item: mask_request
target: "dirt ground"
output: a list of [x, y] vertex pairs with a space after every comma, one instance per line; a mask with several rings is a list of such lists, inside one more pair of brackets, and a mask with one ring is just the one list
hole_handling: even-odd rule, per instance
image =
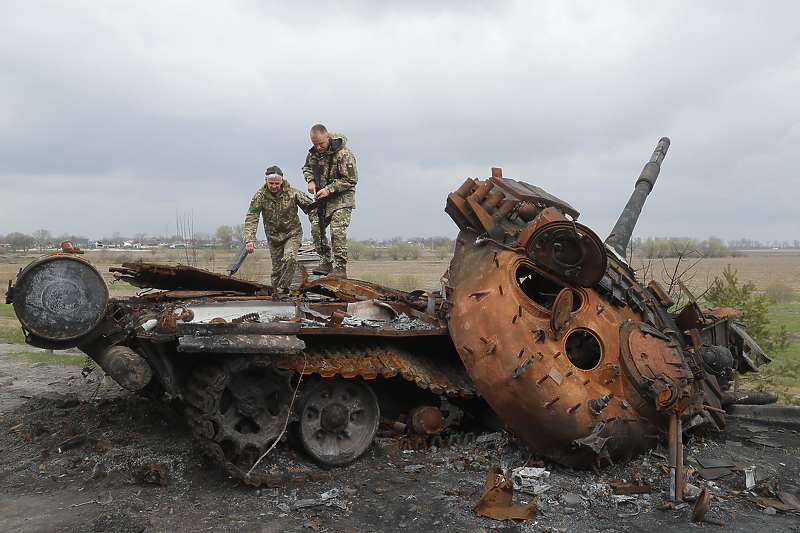
[[[515, 489], [515, 506], [536, 498], [537, 514], [532, 519], [502, 521], [477, 516], [473, 510], [492, 467], [515, 469], [534, 459], [519, 441], [505, 433], [487, 430], [468, 443], [448, 448], [383, 455], [374, 447], [348, 467], [324, 469], [287, 444], [278, 448], [269, 459], [309, 482], [296, 486], [250, 488], [231, 478], [201, 453], [192, 438], [179, 405], [160, 400], [147, 400], [108, 382], [98, 370], [54, 363], [34, 363], [12, 353], [31, 350], [30, 346], [0, 345], [0, 532], [89, 532], [226, 531], [237, 532], [316, 531], [342, 532], [461, 530], [483, 532], [674, 532], [720, 526], [691, 522], [693, 503], [669, 502], [665, 452], [656, 450], [625, 464], [593, 472], [573, 471], [547, 461], [535, 495]], [[713, 493], [709, 515], [723, 519], [726, 531], [800, 531], [800, 514], [791, 507], [800, 493], [800, 415], [790, 407], [779, 420], [728, 415], [728, 427], [701, 440], [693, 439], [685, 447], [686, 481], [697, 488], [706, 487]], [[695, 291], [730, 263], [742, 282], [753, 280], [761, 291], [772, 281], [784, 281], [800, 292], [800, 253], [762, 253], [755, 256], [704, 261], [689, 285]], [[448, 260], [389, 261], [354, 261], [349, 269], [352, 278], [368, 272], [417, 275], [424, 287], [436, 287]], [[633, 481], [638, 476], [651, 487], [647, 494], [614, 493], [612, 480]], [[735, 466], [718, 471], [704, 470], [697, 460], [731, 460]], [[746, 489], [744, 466], [756, 465], [756, 486]], [[12, 279], [19, 266], [5, 265]]]
[[[537, 515], [530, 519], [498, 521], [472, 512], [491, 467], [516, 468], [532, 459], [529, 451], [503, 431], [476, 435], [475, 441], [448, 448], [403, 452], [387, 457], [373, 448], [349, 466], [325, 470], [288, 445], [278, 448], [271, 458], [309, 482], [280, 488], [252, 488], [230, 478], [196, 449], [179, 408], [164, 401], [144, 399], [106, 381], [99, 371], [55, 363], [35, 363], [7, 353], [31, 348], [4, 344], [0, 353], [0, 530], [7, 532], [112, 532], [131, 533], [207, 530], [233, 532], [311, 531], [351, 532], [460, 530], [482, 532], [609, 532], [682, 531], [719, 526], [691, 522], [692, 503], [669, 504], [664, 452], [653, 451], [626, 464], [602, 469], [599, 474], [570, 470], [546, 461], [538, 486]], [[708, 515], [723, 519], [726, 531], [800, 531], [800, 515], [779, 501], [781, 493], [800, 497], [800, 424], [797, 417], [786, 423], [761, 423], [730, 416], [728, 428], [703, 440], [691, 440], [685, 448], [687, 482], [698, 487], [708, 487], [714, 495]], [[692, 468], [699, 459], [729, 459], [737, 464], [722, 477], [707, 480]], [[633, 481], [638, 476], [652, 486], [648, 494], [616, 494], [608, 483], [614, 480]], [[743, 465], [756, 465], [757, 486], [746, 491]], [[515, 490], [515, 506], [529, 502], [535, 495]], [[312, 482], [314, 474], [328, 481]]]

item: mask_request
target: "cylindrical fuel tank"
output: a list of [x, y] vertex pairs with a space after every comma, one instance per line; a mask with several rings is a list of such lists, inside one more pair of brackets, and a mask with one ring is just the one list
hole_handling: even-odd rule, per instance
[[121, 386], [129, 391], [137, 391], [143, 388], [151, 381], [153, 374], [149, 365], [141, 356], [129, 347], [117, 345], [113, 346], [96, 343], [89, 347], [82, 347], [83, 351], [99, 364], [99, 366]]
[[20, 272], [13, 290], [13, 307], [19, 320], [26, 330], [37, 336], [50, 341], [69, 341], [85, 335], [97, 326], [104, 316], [109, 296], [107, 284], [102, 275], [89, 261], [75, 255], [58, 253], [41, 257], [28, 265]]

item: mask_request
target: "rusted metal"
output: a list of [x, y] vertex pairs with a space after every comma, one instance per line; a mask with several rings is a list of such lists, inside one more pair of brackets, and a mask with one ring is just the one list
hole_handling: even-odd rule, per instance
[[478, 500], [473, 510], [479, 516], [485, 516], [497, 520], [520, 519], [525, 520], [533, 517], [537, 514], [536, 498], [521, 506], [513, 506], [513, 481], [505, 477], [499, 468], [492, 468]]
[[71, 241], [63, 241], [60, 246], [62, 250], [62, 252], [66, 253], [75, 254], [84, 254], [84, 251], [82, 249], [75, 247]]
[[[724, 416], [719, 412], [722, 387], [731, 381], [732, 369], [748, 357], [727, 358], [732, 343], [730, 316], [703, 312], [693, 298], [681, 314], [672, 315], [667, 311], [673, 300], [655, 283], [643, 288], [622, 256], [647, 192], [652, 188], [670, 141], [662, 139], [638, 180], [632, 199], [607, 243], [617, 249], [607, 256], [606, 248], [592, 231], [576, 222], [577, 212], [568, 208], [566, 203], [518, 182], [500, 177], [499, 171], [486, 181], [471, 180], [449, 196], [446, 210], [461, 229], [448, 277], [448, 329], [465, 367], [483, 396], [517, 436], [539, 453], [568, 466], [585, 467], [627, 459], [656, 444], [650, 435], [666, 433], [672, 412], [686, 422], [700, 414], [711, 428], [724, 428]], [[495, 187], [503, 190], [503, 201], [517, 204], [519, 208], [504, 215], [489, 200]], [[541, 356], [520, 360], [520, 354], [534, 345]], [[699, 331], [696, 340], [682, 334], [693, 327]], [[484, 339], [494, 338], [490, 351]], [[554, 373], [563, 379], [548, 379]]]
[[165, 485], [168, 483], [167, 466], [165, 463], [155, 463], [145, 466], [136, 468], [134, 472], [134, 477], [137, 484], [141, 484], [145, 482], [154, 483], [161, 485]]
[[333, 465], [347, 464], [362, 454], [372, 442], [378, 428], [380, 410], [375, 393], [363, 380], [338, 378], [321, 380], [311, 387], [304, 397], [297, 413], [299, 421], [299, 434], [303, 447], [313, 458], [324, 464]]
[[[369, 390], [379, 396], [379, 410], [370, 413], [370, 420], [395, 420], [408, 414], [397, 448], [445, 446], [471, 437], [443, 431], [468, 420], [469, 401], [486, 402], [514, 433], [536, 453], [569, 467], [596, 468], [629, 459], [666, 439], [676, 447], [670, 458], [675, 497], [682, 498], [681, 445], [685, 433], [725, 427], [723, 399], [735, 373], [754, 372], [770, 359], [735, 322], [740, 313], [730, 309], [704, 309], [681, 283], [689, 303], [677, 313], [669, 312], [675, 301], [656, 281], [643, 286], [624, 259], [624, 250], [647, 193], [653, 187], [669, 141], [663, 138], [637, 181], [632, 199], [605, 244], [591, 229], [577, 222], [579, 212], [567, 203], [533, 185], [503, 177], [498, 167], [487, 180], [469, 179], [448, 197], [445, 209], [459, 229], [456, 250], [438, 291], [402, 291], [359, 280], [303, 277], [288, 296], [276, 294], [271, 287], [187, 266], [132, 262], [111, 268], [114, 277], [149, 291], [133, 297], [111, 299], [101, 273], [73, 249], [37, 259], [22, 271], [5, 296], [13, 304], [30, 344], [48, 349], [81, 348], [127, 389], [161, 390], [171, 399], [183, 399], [190, 426], [205, 450], [231, 475], [251, 485], [300, 483], [288, 476], [277, 478], [267, 471], [249, 472], [301, 412], [310, 416], [300, 442], [317, 459], [330, 464], [353, 460], [372, 442], [373, 426], [347, 426], [350, 416], [360, 417], [349, 404], [321, 398], [326, 383], [353, 384], [354, 395], [371, 404]], [[360, 446], [329, 456], [323, 443], [346, 429], [358, 433]]]
[[397, 454], [400, 450], [400, 444], [398, 439], [392, 438], [383, 437], [381, 438], [375, 438], [375, 448], [377, 452], [387, 456], [393, 456]]
[[145, 359], [128, 347], [119, 345], [111, 346], [101, 342], [92, 342], [82, 349], [109, 375], [124, 388], [131, 391], [138, 391], [145, 387], [151, 380], [153, 376], [153, 371]]
[[706, 516], [707, 513], [710, 507], [710, 492], [707, 488], [703, 488], [700, 493], [693, 508], [692, 515], [693, 521], [700, 522], [704, 522], [716, 525], [725, 525], [721, 520]]
[[670, 418], [669, 433], [668, 437], [669, 441], [668, 455], [669, 471], [670, 476], [669, 483], [669, 496], [671, 501], [683, 501], [683, 484], [682, 435], [680, 418], [678, 413], [673, 413]]
[[612, 480], [608, 482], [614, 492], [621, 494], [645, 494], [651, 492], [652, 488], [650, 483], [639, 476], [633, 480], [629, 481], [616, 480]]
[[444, 417], [439, 409], [433, 406], [420, 406], [411, 411], [408, 417], [411, 427], [417, 434], [426, 436], [438, 434], [444, 427]]
[[263, 291], [270, 292], [272, 287], [210, 272], [205, 270], [183, 265], [168, 265], [138, 262], [124, 262], [121, 267], [112, 267], [108, 270], [114, 273], [115, 279], [126, 281], [136, 287], [166, 290], [218, 290], [240, 292], [246, 294], [257, 294]]
[[286, 335], [245, 335], [217, 334], [212, 337], [204, 336], [184, 336], [179, 338], [178, 350], [182, 352], [201, 353], [230, 353], [237, 354], [248, 353], [271, 354], [294, 354], [306, 347], [304, 342], [294, 336]]

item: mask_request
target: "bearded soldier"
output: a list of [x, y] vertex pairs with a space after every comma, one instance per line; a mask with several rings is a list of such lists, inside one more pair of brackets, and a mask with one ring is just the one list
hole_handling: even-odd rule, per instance
[[[318, 207], [310, 213], [311, 230], [316, 250], [320, 258], [320, 266], [312, 271], [316, 274], [323, 275], [346, 280], [347, 246], [347, 228], [350, 222], [351, 213], [355, 206], [355, 189], [358, 179], [355, 157], [350, 149], [346, 148], [347, 139], [343, 134], [329, 133], [325, 126], [317, 124], [309, 131], [313, 147], [309, 150], [303, 170], [305, 179], [308, 184], [308, 190], [317, 200]], [[330, 225], [330, 245], [325, 231]]]
[[307, 214], [313, 209], [314, 200], [301, 191], [292, 187], [284, 180], [282, 170], [276, 166], [272, 166], [267, 169], [265, 177], [266, 183], [255, 193], [245, 218], [245, 248], [249, 254], [255, 250], [255, 243], [260, 213], [262, 217], [270, 251], [272, 265], [271, 284], [280, 294], [287, 294], [296, 269], [296, 256], [302, 242], [302, 227], [297, 213], [298, 207]]

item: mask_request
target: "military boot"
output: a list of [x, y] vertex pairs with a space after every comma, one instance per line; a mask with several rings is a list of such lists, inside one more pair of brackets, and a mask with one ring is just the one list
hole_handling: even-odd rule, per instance
[[333, 264], [329, 262], [321, 264], [317, 267], [312, 269], [312, 273], [323, 276], [331, 273], [334, 269]]
[[337, 267], [330, 273], [328, 277], [339, 279], [347, 279], [346, 266], [341, 266], [343, 267]]

